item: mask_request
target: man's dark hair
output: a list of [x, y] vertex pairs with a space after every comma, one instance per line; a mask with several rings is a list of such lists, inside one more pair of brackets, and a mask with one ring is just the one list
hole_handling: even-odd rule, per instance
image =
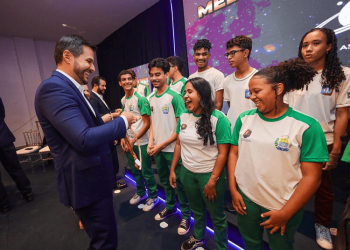
[[57, 65], [62, 62], [63, 54], [64, 50], [68, 50], [74, 55], [72, 56], [76, 57], [80, 56], [83, 52], [83, 46], [87, 46], [91, 48], [94, 52], [98, 48], [82, 37], [78, 35], [72, 35], [74, 34], [70, 35], [66, 35], [60, 38], [60, 39], [56, 44], [55, 48], [54, 57], [56, 64]]
[[130, 69], [129, 70], [132, 77], [132, 79], [136, 79], [136, 74], [134, 70]]
[[[132, 77], [132, 79], [135, 79], [132, 73], [133, 72], [135, 73], [135, 72], [131, 70], [129, 69], [127, 70], [122, 70], [118, 75], [118, 81], [121, 81], [121, 76], [123, 75], [130, 74]], [[135, 75], [136, 78], [136, 73]]]
[[172, 57], [168, 57], [167, 60], [168, 62], [174, 66], [177, 66], [178, 70], [181, 72], [183, 68], [184, 63], [182, 59], [180, 58], [182, 57], [176, 56], [170, 56]]
[[230, 40], [226, 43], [226, 49], [233, 48], [231, 47], [237, 46], [241, 48], [241, 49], [245, 49], [249, 50], [248, 59], [249, 60], [252, 48], [252, 40], [250, 37], [243, 35], [239, 35], [241, 36], [237, 36]]
[[170, 65], [168, 61], [166, 59], [162, 58], [154, 58], [156, 59], [151, 60], [148, 65], [148, 69], [151, 70], [151, 68], [158, 67], [156, 68], [161, 68], [163, 70], [164, 74], [168, 73], [170, 69]]
[[198, 50], [203, 48], [208, 49], [209, 52], [210, 50], [212, 47], [212, 46], [209, 40], [207, 39], [200, 39], [202, 40], [198, 40], [194, 45], [193, 47], [194, 53], [197, 49]]
[[100, 84], [100, 80], [102, 80], [106, 81], [104, 77], [99, 76], [95, 76], [95, 78], [94, 76], [91, 82], [92, 89], [94, 86], [95, 85], [99, 86]]

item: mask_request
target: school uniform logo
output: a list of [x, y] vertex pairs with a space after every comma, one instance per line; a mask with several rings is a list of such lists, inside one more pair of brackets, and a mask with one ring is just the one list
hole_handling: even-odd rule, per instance
[[327, 95], [328, 96], [332, 95], [333, 89], [329, 87], [325, 86], [322, 86], [321, 93], [323, 95]]
[[248, 129], [243, 135], [244, 138], [246, 138], [250, 136], [252, 132], [252, 130]]
[[182, 124], [181, 126], [181, 130], [185, 130], [187, 128], [187, 124]]
[[246, 99], [250, 99], [251, 93], [249, 89], [246, 89], [245, 92], [245, 97]]
[[129, 107], [130, 111], [134, 111], [134, 106], [131, 104]]
[[151, 106], [151, 112], [153, 112], [153, 106]]
[[167, 106], [165, 106], [162, 108], [163, 114], [168, 114], [169, 112], [169, 107]]
[[277, 150], [284, 151], [289, 151], [289, 149], [291, 145], [287, 135], [282, 136], [281, 138], [277, 138], [275, 142], [275, 146]]

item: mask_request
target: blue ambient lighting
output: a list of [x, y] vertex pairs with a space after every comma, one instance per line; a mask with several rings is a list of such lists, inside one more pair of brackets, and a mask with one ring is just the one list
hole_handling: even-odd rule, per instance
[[[241, 250], [245, 250], [231, 241], [229, 240], [228, 239], [228, 244], [232, 246], [234, 249]], [[128, 176], [126, 173], [125, 176], [127, 178], [131, 181], [136, 185], [136, 181], [132, 178], [134, 177]], [[210, 233], [214, 234], [214, 230], [207, 226], [207, 231], [212, 232]], [[159, 199], [165, 203], [165, 200], [162, 198], [158, 196]], [[181, 209], [180, 211], [177, 207], [178, 212], [180, 212], [181, 214]], [[191, 219], [192, 220], [194, 220], [192, 216]]]

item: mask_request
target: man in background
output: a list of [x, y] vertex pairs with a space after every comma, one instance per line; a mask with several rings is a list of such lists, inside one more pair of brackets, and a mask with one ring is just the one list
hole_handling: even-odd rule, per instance
[[182, 75], [182, 71], [184, 63], [180, 56], [172, 56], [167, 58], [167, 60], [170, 64], [169, 77], [172, 81], [172, 83], [170, 83], [170, 88], [175, 91], [179, 93], [183, 96], [184, 96], [185, 85], [187, 80], [187, 78]]
[[[23, 170], [21, 165], [18, 159], [16, 151], [14, 144], [15, 138], [7, 126], [4, 120], [5, 118], [5, 110], [1, 97], [0, 100], [0, 160], [3, 166], [8, 173], [15, 182], [18, 189], [26, 201], [29, 202], [34, 200], [34, 198], [31, 187], [30, 182]], [[1, 181], [1, 172], [0, 175], [0, 212], [6, 213], [11, 210], [6, 189]]]

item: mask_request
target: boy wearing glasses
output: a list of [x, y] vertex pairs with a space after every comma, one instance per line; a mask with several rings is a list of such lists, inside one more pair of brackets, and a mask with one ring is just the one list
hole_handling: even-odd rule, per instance
[[200, 77], [208, 81], [211, 87], [212, 91], [212, 98], [215, 103], [215, 107], [217, 110], [221, 110], [223, 105], [223, 83], [225, 78], [223, 73], [214, 68], [209, 66], [208, 63], [211, 55], [210, 50], [212, 47], [210, 42], [206, 39], [202, 39], [197, 41], [194, 45], [193, 49], [194, 51], [193, 58], [198, 68], [198, 70], [193, 74], [189, 76], [189, 80], [196, 77]]
[[224, 100], [227, 101], [228, 105], [230, 108], [228, 112], [227, 116], [231, 123], [231, 129], [233, 130], [234, 126], [239, 115], [246, 110], [254, 108], [255, 104], [250, 100], [250, 93], [248, 84], [251, 78], [257, 71], [256, 69], [250, 66], [248, 61], [249, 59], [252, 47], [252, 39], [244, 35], [240, 35], [228, 41], [226, 44], [227, 54], [226, 52], [225, 56], [228, 60], [231, 67], [236, 68], [235, 72], [227, 76], [224, 81]]

